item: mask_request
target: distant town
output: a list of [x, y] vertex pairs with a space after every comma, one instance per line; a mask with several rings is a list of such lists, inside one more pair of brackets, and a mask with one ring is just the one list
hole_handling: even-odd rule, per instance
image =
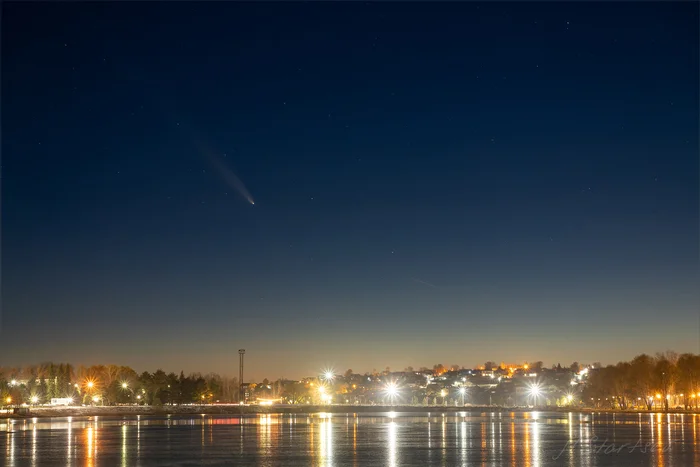
[[359, 373], [352, 370], [320, 369], [318, 373], [299, 380], [280, 379], [276, 380], [248, 381], [211, 374], [166, 373], [161, 370], [139, 374], [129, 367], [115, 365], [77, 366], [65, 363], [48, 363], [22, 368], [0, 368], [0, 408], [5, 412], [26, 408], [39, 407], [220, 405], [295, 406], [309, 405], [462, 407], [481, 406], [541, 408], [552, 407], [589, 408], [615, 410], [697, 410], [700, 397], [700, 355], [665, 352], [653, 356], [642, 354], [632, 360], [612, 365], [570, 363], [545, 366], [542, 361], [516, 364], [487, 362], [474, 368], [437, 364], [430, 368], [406, 368], [400, 371], [385, 370]]

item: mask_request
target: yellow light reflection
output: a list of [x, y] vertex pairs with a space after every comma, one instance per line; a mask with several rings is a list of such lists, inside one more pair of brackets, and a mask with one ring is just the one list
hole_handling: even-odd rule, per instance
[[661, 415], [659, 412], [657, 422], [657, 437], [656, 441], [657, 459], [657, 467], [664, 467], [664, 455], [663, 457], [664, 452], [663, 445], [664, 447], [663, 436], [662, 423], [661, 419]]
[[524, 439], [524, 461], [523, 466], [529, 467], [531, 463], [531, 455], [532, 455], [530, 447], [530, 431], [531, 427], [529, 421], [524, 424], [524, 435], [523, 433]]
[[86, 437], [86, 443], [87, 447], [86, 452], [86, 466], [91, 467], [94, 465], [93, 453], [94, 445], [94, 428], [91, 426], [86, 429], [85, 435]]
[[357, 423], [353, 423], [353, 458], [355, 462], [357, 458]]
[[511, 466], [514, 467], [516, 466], [516, 447], [515, 422], [513, 421], [510, 423], [511, 427], [510, 439], [511, 441], [511, 447], [510, 451], [511, 455]]

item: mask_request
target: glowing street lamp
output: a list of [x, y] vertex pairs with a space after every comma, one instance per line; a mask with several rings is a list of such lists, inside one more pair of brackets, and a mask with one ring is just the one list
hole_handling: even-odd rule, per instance
[[128, 389], [128, 384], [127, 382], [123, 382], [121, 386], [124, 389]]
[[384, 391], [388, 398], [389, 398], [391, 405], [393, 405], [395, 401], [395, 400], [399, 395], [398, 385], [394, 382], [388, 382], [385, 387]]
[[330, 370], [325, 370], [323, 374], [323, 379], [327, 381], [331, 381], [334, 380], [335, 376], [333, 370], [328, 369]]
[[539, 384], [535, 383], [534, 383], [529, 386], [529, 393], [531, 397], [532, 397], [534, 401], [534, 406], [535, 404], [536, 406], [538, 397], [541, 395], [541, 388]]
[[462, 406], [466, 405], [465, 404], [464, 400], [466, 392], [466, 388], [464, 387], [460, 387], [458, 391], [461, 397]]
[[32, 396], [30, 399], [30, 400], [32, 404], [36, 404], [38, 402], [39, 398], [36, 396]]

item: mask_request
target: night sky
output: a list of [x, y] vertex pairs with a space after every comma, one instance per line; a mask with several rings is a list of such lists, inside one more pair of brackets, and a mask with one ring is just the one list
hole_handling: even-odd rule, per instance
[[[116, 3], [2, 4], [2, 316], [0, 365], [12, 366], [52, 360], [77, 364], [118, 363], [142, 370], [238, 372], [238, 348], [247, 348], [246, 373], [251, 378], [313, 375], [329, 365], [340, 371], [482, 363], [487, 360], [614, 363], [646, 351], [700, 351], [698, 240], [699, 17], [697, 3], [266, 3]], [[255, 202], [251, 205], [236, 176]]]

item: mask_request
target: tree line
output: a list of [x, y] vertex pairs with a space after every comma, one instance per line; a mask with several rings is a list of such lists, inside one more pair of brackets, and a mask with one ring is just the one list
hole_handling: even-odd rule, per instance
[[675, 352], [669, 351], [664, 353], [658, 353], [654, 356], [643, 354], [637, 356], [630, 361], [622, 361], [614, 365], [610, 365], [591, 371], [586, 382], [583, 394], [583, 402], [590, 405], [603, 406], [614, 409], [626, 409], [634, 407], [642, 407], [647, 409], [660, 408], [667, 410], [671, 407], [697, 408], [700, 397], [700, 355], [689, 353], [679, 355]]
[[0, 402], [16, 404], [27, 403], [49, 403], [52, 398], [72, 398], [75, 403], [108, 405], [125, 404], [142, 404], [155, 405], [224, 402], [237, 402], [239, 393], [237, 379], [224, 377], [214, 373], [203, 375], [199, 373], [183, 374], [167, 373], [159, 369], [152, 373], [146, 372], [139, 374], [129, 366], [107, 365], [81, 366], [75, 367], [68, 363], [47, 363], [21, 368], [0, 368]]

